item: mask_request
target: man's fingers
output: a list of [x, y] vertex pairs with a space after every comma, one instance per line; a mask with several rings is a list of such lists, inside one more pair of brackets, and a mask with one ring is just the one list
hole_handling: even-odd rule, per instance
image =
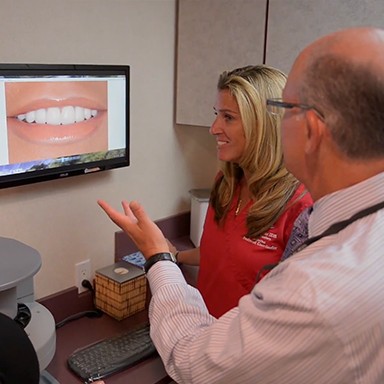
[[122, 200], [122, 204], [125, 215], [129, 218], [132, 223], [137, 223], [137, 219], [135, 215], [133, 213], [130, 207], [130, 206], [129, 202], [128, 202], [124, 200], [123, 202]]
[[113, 216], [118, 212], [112, 208], [109, 204], [102, 200], [98, 200], [97, 202], [100, 207], [106, 212], [108, 216], [112, 219], [112, 215]]
[[[112, 221], [122, 229], [126, 229], [130, 223], [131, 220], [125, 220], [127, 219], [126, 215], [123, 214], [111, 207], [109, 204], [102, 200], [97, 201], [99, 205], [106, 213]], [[136, 220], [133, 216], [133, 220], [134, 220], [132, 224], [136, 224]]]
[[138, 221], [139, 223], [146, 224], [152, 224], [152, 221], [142, 206], [136, 201], [132, 201], [129, 205], [130, 209], [134, 216]]
[[170, 251], [168, 245], [159, 227], [153, 222], [139, 203], [135, 201], [130, 202], [126, 201], [122, 201], [123, 213], [116, 210], [103, 200], [97, 200], [99, 206], [104, 210], [111, 220], [125, 232], [129, 236], [144, 255], [145, 256], [150, 256], [157, 253]]

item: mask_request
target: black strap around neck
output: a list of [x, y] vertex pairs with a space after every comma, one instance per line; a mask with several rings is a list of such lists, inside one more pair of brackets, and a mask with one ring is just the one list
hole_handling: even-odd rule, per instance
[[337, 233], [359, 219], [374, 213], [380, 209], [384, 208], [384, 200], [382, 202], [364, 209], [358, 212], [352, 216], [348, 219], [332, 224], [329, 228], [320, 234], [320, 235], [309, 238], [298, 247], [293, 253], [299, 252], [309, 245], [319, 240], [324, 237], [332, 235]]

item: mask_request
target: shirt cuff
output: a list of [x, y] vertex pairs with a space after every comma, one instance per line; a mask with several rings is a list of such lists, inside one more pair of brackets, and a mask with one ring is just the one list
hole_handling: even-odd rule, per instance
[[166, 285], [183, 284], [188, 285], [179, 267], [175, 263], [166, 260], [162, 260], [153, 265], [150, 269], [147, 274], [147, 278], [149, 282], [152, 294], [153, 294], [162, 287]]

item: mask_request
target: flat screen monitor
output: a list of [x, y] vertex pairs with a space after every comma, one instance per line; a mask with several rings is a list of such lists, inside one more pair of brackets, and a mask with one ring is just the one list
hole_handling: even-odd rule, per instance
[[129, 113], [130, 67], [126, 65], [8, 64], [0, 64], [0, 188], [9, 187], [77, 175], [83, 175], [125, 166], [129, 166]]

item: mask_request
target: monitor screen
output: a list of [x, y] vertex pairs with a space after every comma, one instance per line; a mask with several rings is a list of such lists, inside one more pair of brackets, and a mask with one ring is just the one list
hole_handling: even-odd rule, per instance
[[8, 187], [76, 175], [86, 174], [129, 165], [129, 86], [130, 66], [114, 65], [0, 64], [0, 188]]

